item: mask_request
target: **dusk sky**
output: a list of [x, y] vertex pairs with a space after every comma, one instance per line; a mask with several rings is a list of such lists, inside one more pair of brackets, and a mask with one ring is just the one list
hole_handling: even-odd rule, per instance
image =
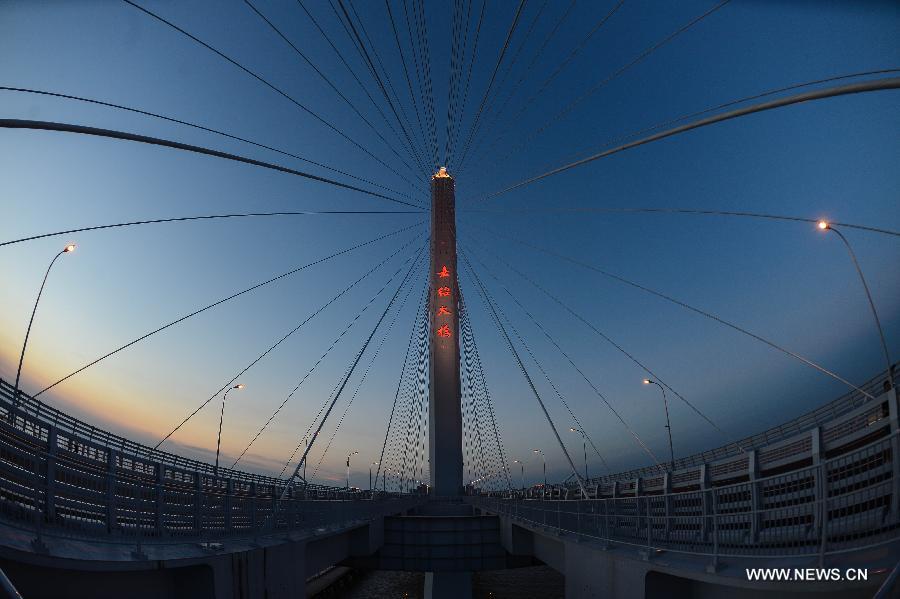
[[[794, 418], [848, 391], [847, 386], [735, 330], [509, 238], [573, 257], [706, 310], [861, 384], [886, 367], [877, 331], [852, 260], [837, 236], [810, 223], [691, 214], [589, 211], [607, 208], [671, 208], [770, 213], [900, 230], [900, 93], [893, 89], [794, 105], [706, 127], [605, 158], [492, 198], [488, 195], [555, 167], [608, 148], [638, 131], [727, 102], [791, 85], [849, 74], [900, 68], [900, 6], [897, 2], [732, 0], [624, 70], [635, 58], [719, 2], [626, 0], [542, 91], [543, 84], [618, 1], [577, 2], [539, 53], [571, 2], [530, 0], [525, 4], [464, 164], [459, 159], [519, 2], [488, 2], [450, 171], [456, 181], [459, 247], [585, 426], [613, 472], [648, 464], [648, 458], [588, 386], [507, 294], [506, 287], [571, 356], [660, 458], [668, 452], [660, 390], [640, 384], [646, 373], [508, 266], [523, 271], [647, 365], [725, 431], [720, 434], [677, 398], [669, 397], [676, 457], [714, 447]], [[222, 435], [223, 462], [230, 464], [288, 393], [379, 290], [386, 286], [301, 387], [240, 465], [248, 470], [277, 474], [358, 351], [426, 240], [428, 215], [372, 196], [252, 166], [165, 148], [74, 134], [4, 129], [0, 133], [0, 242], [60, 230], [134, 220], [239, 212], [369, 210], [404, 213], [263, 217], [133, 226], [0, 246], [0, 378], [12, 383], [32, 307], [48, 261], [70, 241], [79, 247], [54, 265], [36, 315], [23, 368], [22, 389], [33, 394], [94, 359], [174, 319], [266, 279], [386, 234], [404, 231], [306, 269], [184, 321], [72, 377], [40, 397], [50, 405], [152, 446], [257, 356], [356, 279], [394, 255], [240, 378], [247, 388], [229, 395]], [[0, 1], [0, 85], [82, 96], [190, 121], [291, 152], [395, 190], [388, 192], [280, 154], [158, 119], [66, 99], [0, 90], [2, 118], [45, 120], [113, 129], [201, 145], [326, 176], [427, 205], [427, 176], [406, 167], [369, 126], [244, 2], [138, 2], [241, 63], [317, 113], [396, 170], [400, 177], [270, 88], [190, 39], [124, 2], [32, 2]], [[311, 474], [387, 327], [396, 318], [315, 479], [343, 485], [345, 456], [356, 449], [352, 484], [367, 486], [368, 464], [378, 458], [427, 267], [420, 261], [367, 351], [311, 454]], [[543, 448], [551, 480], [572, 474], [530, 390], [464, 268], [460, 274], [508, 460], [524, 459], [533, 483], [541, 468], [531, 449]], [[403, 147], [298, 3], [256, 0], [252, 4], [303, 51], [411, 165]], [[900, 236], [845, 228], [871, 289], [893, 361], [900, 357]], [[451, 3], [425, 2], [438, 147], [443, 163], [450, 76]], [[399, 96], [404, 118], [417, 122], [383, 2], [353, 3]], [[162, 448], [209, 461], [214, 459], [220, 400], [216, 397]], [[383, 111], [387, 104], [328, 2], [303, 0]], [[546, 379], [518, 348], [579, 469], [582, 441]], [[409, 61], [402, 1], [390, 0]], [[611, 76], [608, 82], [557, 118], [572, 102]], [[590, 473], [605, 473], [596, 455], [588, 455]], [[473, 36], [481, 3], [475, 1], [468, 26]], [[415, 145], [430, 137], [416, 128]]]

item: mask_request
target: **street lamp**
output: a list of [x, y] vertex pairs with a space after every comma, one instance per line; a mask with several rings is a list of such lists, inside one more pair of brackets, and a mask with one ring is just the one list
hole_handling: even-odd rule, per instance
[[569, 431], [580, 433], [583, 439], [584, 462], [585, 476], [585, 481], [589, 480], [588, 479], [587, 457], [586, 448], [586, 434], [581, 429], [572, 427]]
[[889, 383], [893, 388], [893, 383], [892, 364], [882, 327], [876, 309], [875, 305], [862, 271], [854, 251], [845, 236], [830, 223], [824, 220], [820, 220], [817, 224], [818, 228], [823, 231], [833, 231], [841, 240], [847, 249], [858, 274], [867, 297], [876, 326], [878, 330], [887, 367], [887, 375]]
[[520, 464], [521, 469], [521, 473], [522, 489], [524, 493], [525, 487], [525, 476], [524, 472], [525, 466], [524, 462], [520, 460], [514, 460], [514, 463], [516, 463]]
[[376, 466], [380, 463], [377, 461], [375, 461], [370, 464], [369, 473], [369, 486], [370, 494], [373, 490], [372, 477], [372, 466]]
[[349, 491], [350, 485], [350, 458], [351, 456], [359, 453], [359, 451], [353, 451], [348, 454], [346, 459], [347, 475], [347, 488]]
[[652, 384], [657, 386], [661, 389], [663, 398], [666, 418], [666, 427], [668, 431], [669, 444], [670, 448], [670, 471], [674, 471], [675, 467], [672, 439], [672, 435], [669, 416], [666, 393], [665, 392], [665, 388], [657, 382], [649, 379], [643, 379], [643, 384], [648, 385]]
[[533, 449], [532, 452], [534, 453], [538, 453], [541, 455], [543, 463], [544, 490], [546, 492], [547, 483], [546, 470], [546, 460], [544, 455], [541, 449]]
[[[308, 484], [307, 477], [307, 466], [308, 460], [304, 459], [303, 464], [303, 477], [305, 488]], [[305, 450], [309, 449], [308, 448], [309, 440], [309, 436], [305, 435], [302, 440], [305, 442]], [[305, 456], [309, 451], [304, 451]]]
[[224, 409], [228, 393], [232, 390], [239, 390], [244, 388], [244, 384], [237, 384], [227, 390], [226, 391], [223, 396], [222, 406], [220, 416], [220, 420], [218, 432], [215, 468], [215, 475], [218, 476], [221, 435], [224, 413]]
[[46, 271], [36, 299], [26, 332], [21, 353], [16, 376], [14, 388], [14, 404], [18, 404], [20, 378], [26, 349], [30, 332], [38, 305], [50, 271], [55, 262], [61, 255], [73, 252], [76, 248], [76, 244], [68, 244], [59, 252], [54, 257], [51, 261]]

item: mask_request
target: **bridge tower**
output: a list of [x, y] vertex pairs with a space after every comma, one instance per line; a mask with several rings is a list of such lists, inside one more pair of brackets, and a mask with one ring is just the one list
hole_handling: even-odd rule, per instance
[[463, 489], [462, 427], [461, 406], [460, 359], [458, 315], [459, 300], [457, 268], [455, 205], [455, 185], [454, 180], [442, 166], [431, 180], [432, 203], [431, 224], [431, 282], [429, 308], [431, 325], [430, 338], [429, 443], [431, 493], [443, 497], [460, 495]]

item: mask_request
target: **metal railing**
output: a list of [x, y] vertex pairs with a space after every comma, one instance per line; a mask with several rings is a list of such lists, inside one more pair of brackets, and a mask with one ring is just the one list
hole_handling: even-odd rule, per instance
[[[551, 489], [550, 500], [474, 498], [482, 507], [563, 531], [646, 548], [713, 555], [828, 555], [897, 538], [900, 456], [896, 391], [892, 390], [863, 401], [851, 394], [831, 403], [810, 421], [818, 425], [791, 437], [782, 434], [741, 454], [668, 472], [655, 470], [627, 479], [634, 471], [594, 485], [591, 498], [564, 502], [566, 488]], [[153, 449], [92, 426], [23, 394], [14, 399], [12, 386], [0, 379], [0, 516], [34, 530], [39, 540], [45, 528], [60, 533], [104, 535], [114, 537], [212, 539], [270, 531], [299, 529], [368, 518], [409, 508], [423, 498], [378, 494], [375, 499], [339, 487], [289, 486], [285, 500], [278, 500], [285, 488], [285, 480], [229, 469], [214, 470], [213, 465]], [[876, 387], [884, 375], [869, 382]]]
[[394, 513], [420, 502], [421, 498], [381, 493], [373, 495], [336, 487], [297, 484], [288, 487], [286, 499], [280, 499], [286, 480], [223, 468], [217, 475], [212, 465], [152, 449], [82, 422], [25, 395], [14, 400], [11, 386], [0, 379], [0, 513], [7, 522], [34, 530], [39, 544], [43, 533], [58, 535], [101, 535], [111, 538], [190, 538], [206, 540], [325, 526]]
[[643, 468], [591, 481], [587, 497], [569, 486], [557, 485], [534, 492], [523, 490], [506, 496], [475, 496], [469, 500], [483, 509], [536, 525], [597, 540], [601, 543], [634, 546], [649, 555], [660, 550], [710, 556], [715, 564], [720, 556], [762, 557], [827, 556], [900, 541], [900, 419], [896, 390], [885, 386], [886, 371], [863, 385], [872, 398], [857, 392], [843, 396], [798, 419], [728, 446], [678, 460], [674, 472], [658, 467]]
[[847, 552], [900, 540], [900, 521], [897, 501], [899, 432], [895, 432], [809, 466], [793, 469], [788, 472], [720, 486], [709, 486], [695, 491], [642, 494], [638, 484], [631, 495], [597, 499], [555, 500], [474, 496], [468, 500], [482, 509], [535, 525], [598, 540], [605, 544], [628, 545], [652, 554], [660, 550], [708, 556], [715, 562], [720, 556], [765, 557], [825, 556]]
[[[853, 390], [813, 410], [794, 419], [761, 432], [710, 450], [676, 459], [674, 470], [682, 470], [740, 455], [754, 449], [773, 444], [805, 432], [833, 421], [874, 400], [859, 391]], [[649, 466], [590, 479], [590, 484], [601, 484], [619, 480], [628, 480], [664, 473], [667, 469], [667, 464]], [[875, 398], [883, 394], [885, 381], [889, 379], [889, 371], [883, 371], [858, 387]], [[897, 371], [898, 362], [892, 370]], [[571, 487], [576, 488], [576, 484], [572, 483]]]

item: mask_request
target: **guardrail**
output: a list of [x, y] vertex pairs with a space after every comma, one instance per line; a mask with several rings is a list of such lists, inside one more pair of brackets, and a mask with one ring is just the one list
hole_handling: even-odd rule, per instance
[[153, 449], [81, 422], [22, 393], [15, 402], [11, 385], [0, 379], [0, 514], [13, 523], [23, 523], [40, 537], [52, 528], [55, 535], [101, 535], [117, 537], [211, 539], [314, 527], [369, 518], [399, 511], [421, 499], [381, 493], [374, 496], [341, 488], [298, 484], [288, 486], [286, 499], [280, 500], [286, 480], [222, 468], [217, 475], [212, 465]]
[[[687, 470], [698, 466], [741, 456], [752, 450], [771, 445], [795, 437], [816, 427], [821, 427], [843, 417], [847, 414], [873, 402], [872, 397], [878, 398], [885, 393], [885, 382], [890, 380], [889, 373], [886, 369], [859, 386], [868, 396], [855, 389], [799, 417], [766, 430], [719, 447], [676, 459], [674, 471]], [[663, 473], [668, 470], [668, 464], [663, 464], [644, 467], [590, 479], [590, 485], [606, 484], [619, 480], [629, 480]], [[893, 366], [892, 371], [897, 371], [898, 362]], [[571, 488], [576, 488], [577, 484], [572, 483]]]
[[824, 461], [818, 466], [748, 482], [692, 492], [604, 499], [553, 500], [487, 497], [472, 497], [468, 500], [482, 509], [533, 524], [610, 543], [633, 546], [652, 553], [658, 550], [705, 555], [715, 558], [722, 556], [759, 557], [793, 557], [801, 555], [829, 555], [900, 540], [900, 526], [890, 473], [898, 436], [894, 435], [839, 458]]
[[649, 553], [660, 550], [705, 555], [716, 561], [719, 556], [781, 557], [836, 554], [900, 540], [900, 434], [896, 391], [892, 389], [830, 421], [801, 434], [750, 450], [744, 455], [680, 471], [616, 481], [594, 487], [595, 497], [584, 499], [576, 492], [568, 496], [557, 489], [550, 499], [478, 496], [469, 499], [480, 508], [527, 522], [611, 543], [635, 546]]

